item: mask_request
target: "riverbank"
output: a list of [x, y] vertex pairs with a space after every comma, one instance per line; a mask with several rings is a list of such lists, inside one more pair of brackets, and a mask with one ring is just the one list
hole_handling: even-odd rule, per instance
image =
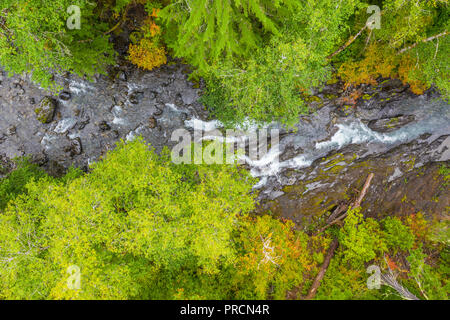
[[[449, 162], [450, 111], [447, 104], [431, 89], [421, 96], [414, 95], [398, 80], [382, 79], [377, 86], [362, 86], [358, 88], [360, 99], [350, 100], [351, 93], [344, 90], [340, 82], [329, 84], [308, 98], [311, 114], [301, 117], [294, 130], [286, 130], [274, 123], [270, 126], [280, 129], [279, 162], [269, 159], [247, 164], [253, 175], [261, 179], [258, 187], [261, 212], [271, 210], [275, 215], [291, 219], [300, 227], [310, 226], [327, 216], [339, 203], [354, 196], [355, 190], [359, 190], [369, 172], [375, 173], [372, 191], [366, 196], [365, 209], [373, 216], [404, 214], [421, 211], [431, 215], [443, 215], [449, 207], [448, 193], [438, 173], [439, 166]], [[194, 118], [212, 124], [205, 107], [198, 101], [202, 89], [187, 80], [188, 66], [172, 63], [150, 72], [144, 72], [127, 65], [113, 68], [108, 76], [97, 77], [93, 83], [70, 76], [56, 80], [65, 88], [59, 96], [53, 97], [55, 109], [48, 123], [42, 123], [36, 114], [40, 102], [49, 94], [26, 79], [16, 76], [9, 79], [4, 73], [0, 78], [0, 154], [4, 168], [15, 157], [31, 156], [32, 161], [44, 167], [50, 174], [59, 175], [72, 165], [88, 170], [89, 165], [114, 147], [118, 140], [130, 140], [140, 135], [159, 152], [165, 146], [172, 147], [176, 142], [170, 141], [172, 131], [182, 128], [190, 129], [187, 123]]]

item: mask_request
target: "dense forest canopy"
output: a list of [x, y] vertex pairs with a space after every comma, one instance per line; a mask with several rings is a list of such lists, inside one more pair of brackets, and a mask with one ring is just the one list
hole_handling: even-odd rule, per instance
[[[103, 0], [97, 1], [47, 0], [16, 1], [1, 0], [0, 64], [11, 73], [30, 73], [35, 81], [53, 90], [58, 90], [52, 80], [55, 75], [71, 72], [88, 77], [106, 71], [106, 67], [115, 63], [114, 43], [108, 40], [116, 33], [120, 33], [127, 20], [136, 19], [129, 14], [130, 8], [136, 7], [146, 14], [130, 35], [128, 58], [139, 67], [150, 70], [167, 62], [167, 55], [182, 59], [194, 67], [191, 77], [205, 79], [207, 86], [203, 100], [219, 119], [231, 123], [242, 122], [246, 117], [260, 122], [281, 121], [291, 125], [300, 113], [306, 112], [305, 96], [315, 88], [337, 77], [346, 82], [348, 86], [375, 82], [380, 77], [395, 77], [410, 85], [412, 91], [419, 94], [431, 86], [437, 87], [445, 98], [449, 96], [449, 9], [447, 0], [406, 1], [400, 0], [369, 1], [295, 0], [225, 0], [210, 1], [202, 0], [177, 1], [161, 0]], [[376, 6], [379, 10], [368, 11], [369, 6]]]
[[[297, 297], [306, 295], [335, 236], [341, 244], [317, 293], [318, 299], [367, 299], [400, 298], [392, 288], [383, 286], [382, 290], [370, 290], [367, 286], [366, 266], [374, 265], [383, 270], [392, 270], [401, 274], [399, 281], [418, 297], [429, 299], [448, 299], [448, 268], [449, 258], [445, 223], [426, 220], [420, 213], [403, 218], [388, 217], [381, 221], [363, 217], [360, 209], [351, 210], [342, 228], [333, 227], [320, 234], [296, 230], [292, 221], [278, 219], [270, 215], [254, 216], [255, 194], [251, 192], [254, 181], [245, 170], [229, 165], [174, 165], [167, 150], [159, 157], [139, 138], [127, 144], [121, 143], [101, 161], [93, 165], [89, 174], [72, 168], [63, 178], [51, 178], [25, 160], [17, 164], [18, 168], [0, 183], [0, 205], [0, 299], [285, 299], [289, 291]], [[80, 287], [70, 281], [77, 271], [80, 275]]]
[[[448, 223], [427, 219], [420, 212], [403, 217], [389, 216], [379, 220], [367, 217], [359, 206], [349, 207], [345, 219], [321, 232], [299, 230], [292, 221], [278, 218], [270, 212], [255, 214], [257, 192], [253, 188], [256, 182], [245, 168], [234, 165], [175, 165], [167, 149], [158, 155], [142, 138], [121, 142], [85, 172], [73, 168], [61, 177], [52, 177], [26, 159], [16, 160], [13, 170], [0, 180], [0, 299], [278, 299], [306, 297], [333, 243], [339, 243], [315, 299], [396, 299], [412, 297], [423, 299], [448, 299], [449, 283]], [[213, 115], [225, 124], [238, 124], [248, 119], [261, 123], [277, 121], [289, 126], [296, 123], [300, 115], [308, 112], [308, 99], [316, 88], [340, 80], [350, 92], [362, 84], [374, 85], [384, 78], [398, 78], [418, 96], [433, 86], [444, 100], [450, 98], [449, 75], [450, 39], [448, 35], [450, 13], [447, 0], [346, 0], [188, 0], [182, 1], [160, 0], [0, 0], [0, 66], [11, 74], [30, 75], [32, 80], [53, 94], [61, 90], [55, 78], [70, 73], [92, 80], [97, 74], [106, 74], [113, 65], [130, 63], [144, 70], [152, 70], [174, 60], [191, 65], [190, 80], [201, 86], [203, 103]], [[369, 265], [386, 274], [398, 274], [391, 284], [373, 290], [367, 286]], [[121, 56], [117, 37], [127, 34], [126, 54]], [[439, 171], [448, 188], [449, 170], [445, 163]]]

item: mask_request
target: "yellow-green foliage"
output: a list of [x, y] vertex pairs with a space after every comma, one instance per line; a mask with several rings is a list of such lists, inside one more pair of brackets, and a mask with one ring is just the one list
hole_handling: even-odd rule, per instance
[[[238, 243], [244, 254], [237, 260], [235, 272], [235, 276], [231, 278], [235, 286], [240, 289], [236, 296], [241, 299], [285, 299], [287, 291], [302, 285], [309, 276], [317, 271], [324, 253], [330, 241], [328, 237], [309, 237], [303, 232], [294, 231], [294, 225], [292, 221], [281, 222], [266, 215], [258, 218], [244, 220], [239, 231], [240, 235]], [[267, 290], [272, 287], [271, 293]]]
[[353, 266], [359, 266], [366, 262], [370, 261], [377, 257], [377, 255], [386, 251], [386, 247], [383, 241], [378, 222], [370, 218], [364, 220], [363, 215], [360, 208], [349, 210], [345, 223], [339, 234], [339, 241], [344, 250], [343, 262], [348, 263]]
[[365, 49], [363, 60], [353, 61], [348, 61], [340, 65], [338, 71], [338, 75], [345, 81], [347, 86], [352, 85], [359, 85], [363, 83], [375, 85], [377, 77], [384, 77], [397, 78], [410, 85], [412, 91], [417, 94], [422, 94], [427, 87], [427, 84], [415, 79], [411, 75], [416, 67], [412, 58], [407, 54], [397, 56], [394, 50], [388, 48], [382, 45], [372, 44]]
[[410, 250], [413, 246], [415, 239], [415, 237], [410, 228], [397, 218], [388, 217], [383, 220], [383, 225], [385, 230], [384, 235], [386, 241], [387, 247], [391, 249], [395, 252], [399, 250], [405, 251]]
[[[167, 299], [176, 288], [168, 287], [162, 292], [152, 291], [163, 274], [176, 274], [185, 267], [206, 276], [218, 273], [218, 265], [230, 263], [234, 258], [234, 252], [230, 246], [231, 236], [237, 217], [250, 211], [254, 207], [253, 197], [249, 195], [253, 181], [245, 173], [228, 166], [202, 166], [196, 167], [174, 166], [168, 159], [160, 158], [139, 140], [126, 145], [122, 143], [102, 161], [92, 166], [92, 173], [70, 180], [65, 183], [47, 179], [32, 181], [26, 186], [27, 194], [16, 198], [0, 216], [0, 297], [6, 299], [14, 298], [99, 299], [151, 298], [156, 294], [165, 294]], [[81, 269], [81, 290], [69, 290], [67, 286], [67, 267], [75, 265]]]
[[[385, 272], [387, 265], [400, 274], [399, 281], [416, 295], [425, 298], [446, 298], [448, 290], [448, 224], [427, 222], [420, 213], [403, 218], [389, 217], [379, 222], [370, 218], [364, 219], [360, 208], [350, 210], [342, 228], [315, 237], [294, 229], [292, 221], [280, 221], [268, 215], [253, 218], [248, 215], [254, 208], [255, 195], [250, 194], [255, 180], [235, 166], [217, 165], [173, 165], [167, 149], [159, 157], [140, 138], [127, 144], [121, 143], [101, 161], [93, 165], [88, 175], [74, 169], [61, 179], [50, 178], [38, 171], [21, 168], [0, 183], [0, 191], [9, 201], [0, 214], [0, 299], [285, 299], [288, 294], [305, 295], [322, 264], [333, 234], [337, 234], [340, 244], [321, 285], [317, 298], [347, 299], [352, 298], [384, 298], [379, 291], [369, 291], [366, 286], [368, 264], [376, 264]], [[81, 274], [80, 290], [68, 287], [68, 269], [72, 266], [79, 267]], [[10, 188], [13, 181], [17, 182], [16, 188]]]
[[[420, 95], [433, 84], [439, 88], [444, 96], [448, 98], [449, 91], [448, 72], [448, 63], [450, 54], [450, 40], [448, 36], [442, 36], [449, 26], [449, 19], [448, 0], [417, 1], [383, 0], [381, 7], [381, 24], [380, 29], [367, 30], [341, 55], [338, 73], [348, 85], [366, 83], [375, 84], [377, 76], [397, 78], [410, 85], [412, 92]], [[356, 34], [368, 17], [364, 9], [356, 15], [356, 22], [352, 34]], [[433, 41], [429, 40], [440, 34], [441, 36]]]
[[22, 159], [17, 161], [16, 162], [16, 169], [9, 174], [6, 178], [0, 180], [0, 210], [4, 209], [9, 201], [14, 199], [17, 196], [24, 193], [26, 184], [33, 179], [38, 179], [44, 176], [44, 172], [39, 168], [35, 165], [31, 164], [28, 159]]
[[155, 21], [158, 17], [160, 9], [154, 6], [159, 4], [155, 4], [151, 1], [141, 1], [146, 4], [146, 11], [148, 12], [148, 16], [144, 21], [140, 29], [140, 31], [133, 33], [132, 39], [135, 43], [130, 44], [128, 53], [129, 55], [128, 59], [134, 64], [145, 70], [151, 70], [164, 64], [167, 62], [166, 51], [162, 45], [160, 37], [161, 35], [161, 28]]
[[133, 44], [130, 44], [129, 49], [129, 58], [132, 63], [143, 69], [147, 70], [151, 70], [156, 67], [158, 67], [166, 63], [167, 59], [165, 49], [156, 45], [149, 39], [141, 39], [137, 45]]
[[441, 240], [449, 238], [441, 235], [445, 230], [440, 223], [427, 222], [420, 213], [402, 219], [390, 216], [378, 222], [370, 218], [364, 219], [359, 209], [350, 211], [343, 227], [337, 231], [340, 244], [335, 255], [332, 260], [316, 297], [318, 299], [397, 299], [401, 298], [394, 291], [385, 286], [381, 286], [380, 290], [367, 288], [367, 279], [371, 274], [366, 272], [368, 265], [377, 265], [382, 273], [388, 272], [388, 266], [397, 276], [397, 281], [411, 292], [421, 299], [447, 299], [449, 288], [448, 280], [449, 268], [448, 246]]
[[[306, 284], [318, 270], [330, 240], [327, 236], [308, 237], [304, 232], [294, 231], [292, 221], [280, 221], [269, 216], [251, 218], [246, 214], [254, 209], [254, 196], [250, 192], [255, 181], [245, 172], [233, 166], [220, 165], [173, 165], [167, 150], [159, 157], [141, 139], [121, 144], [92, 167], [88, 175], [72, 169], [62, 180], [41, 175], [36, 179], [26, 179], [0, 216], [0, 299], [227, 299], [244, 298], [248, 299], [285, 298], [287, 291]], [[79, 267], [81, 274], [80, 290], [68, 287], [68, 269], [72, 266]], [[21, 175], [20, 169], [15, 175]]]
[[[98, 19], [94, 10], [95, 6], [86, 1], [58, 0], [49, 1], [35, 0], [20, 1], [2, 0], [0, 4], [0, 64], [11, 74], [20, 74], [27, 73], [31, 75], [31, 79], [46, 88], [56, 91], [61, 89], [53, 79], [53, 75], [68, 72], [90, 77], [97, 73], [104, 73], [108, 64], [114, 63], [114, 52], [113, 47], [105, 34], [107, 26]], [[66, 22], [74, 12], [70, 14], [66, 10], [73, 5], [77, 5], [80, 10], [80, 28], [69, 29]]]

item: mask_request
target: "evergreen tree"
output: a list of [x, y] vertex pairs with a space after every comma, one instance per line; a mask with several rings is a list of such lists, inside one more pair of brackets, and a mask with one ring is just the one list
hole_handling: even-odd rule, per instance
[[[32, 74], [32, 80], [40, 84], [43, 88], [57, 89], [51, 76], [67, 72], [72, 72], [82, 76], [92, 76], [96, 73], [104, 70], [105, 64], [112, 63], [114, 53], [106, 35], [107, 25], [99, 22], [94, 13], [95, 2], [66, 0], [32, 0], [28, 1], [0, 0], [0, 63], [10, 74], [14, 73], [19, 74], [28, 73]], [[78, 26], [78, 9], [73, 7], [75, 4], [80, 10], [80, 23]], [[70, 30], [67, 24], [69, 20]]]
[[207, 71], [208, 67], [219, 61], [247, 58], [253, 55], [253, 51], [262, 45], [269, 35], [279, 34], [282, 21], [292, 12], [298, 8], [299, 2], [295, 0], [249, 0], [245, 1], [239, 0], [219, 0], [215, 1], [203, 0], [192, 0], [190, 1], [179, 1], [171, 3], [162, 10], [160, 16], [165, 21], [167, 33], [166, 41], [169, 47], [173, 49], [176, 56], [187, 58], [190, 63], [202, 71]]

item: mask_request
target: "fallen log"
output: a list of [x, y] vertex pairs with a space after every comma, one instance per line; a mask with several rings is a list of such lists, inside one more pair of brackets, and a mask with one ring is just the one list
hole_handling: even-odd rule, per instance
[[374, 174], [372, 173], [370, 173], [366, 180], [366, 181], [361, 191], [359, 196], [355, 202], [352, 206], [352, 208], [356, 208], [361, 206], [361, 203], [366, 194], [369, 187], [374, 176]]
[[314, 298], [322, 280], [334, 254], [334, 253], [337, 248], [339, 243], [337, 239], [334, 239], [330, 246], [322, 266], [313, 283], [305, 299], [310, 300]]
[[[331, 221], [327, 223], [327, 225], [320, 229], [319, 230], [315, 235], [317, 235], [321, 233], [331, 226], [342, 220], [347, 216], [348, 208], [348, 207], [340, 205], [336, 209], [329, 218], [334, 217], [338, 216], [338, 217]], [[370, 173], [366, 180], [366, 181], [361, 191], [359, 196], [351, 206], [350, 204], [350, 208], [356, 208], [361, 206], [361, 203], [366, 194], [369, 187], [374, 176], [374, 174]], [[345, 209], [345, 213], [343, 215], [339, 216], [340, 212], [344, 212]]]
[[419, 42], [415, 43], [412, 45], [408, 47], [402, 49], [396, 54], [401, 54], [406, 51], [414, 48], [420, 43], [425, 43], [431, 41], [435, 39], [437, 39], [443, 36], [446, 36], [450, 33], [447, 31], [445, 31], [441, 33], [430, 37], [422, 40]]
[[[316, 294], [322, 280], [330, 263], [335, 251], [337, 248], [339, 243], [336, 237], [331, 244], [328, 250], [327, 254], [321, 267], [305, 299], [310, 300], [314, 298]], [[370, 173], [361, 191], [359, 196], [353, 204], [348, 207], [350, 208], [346, 210], [346, 213], [335, 219], [330, 223], [319, 231], [319, 233], [338, 221], [343, 220], [347, 215], [348, 210], [351, 208], [355, 208], [360, 207], [361, 203], [367, 192], [373, 178], [375, 174]], [[342, 206], [338, 206], [335, 211], [337, 210], [341, 210]], [[332, 215], [336, 214], [334, 211]]]
[[338, 48], [338, 50], [337, 50], [328, 56], [327, 59], [331, 59], [332, 58], [344, 50], [356, 40], [368, 26], [366, 23], [360, 30], [357, 34], [350, 38], [345, 44]]

